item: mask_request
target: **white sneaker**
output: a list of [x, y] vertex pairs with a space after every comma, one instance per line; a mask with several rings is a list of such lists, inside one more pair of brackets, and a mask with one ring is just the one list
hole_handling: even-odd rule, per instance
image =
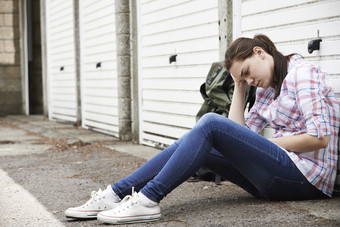
[[[66, 217], [75, 218], [80, 218], [87, 219], [96, 218], [99, 212], [112, 209], [118, 206], [119, 203], [116, 203], [112, 201], [108, 201], [105, 196], [102, 190], [100, 188], [97, 192], [93, 191], [91, 194], [91, 199], [87, 201], [84, 205], [72, 208], [68, 208], [65, 212]], [[108, 189], [111, 187], [109, 184]]]
[[155, 206], [149, 207], [143, 206], [140, 202], [138, 193], [133, 193], [132, 196], [128, 195], [121, 201], [119, 206], [110, 210], [98, 213], [97, 218], [100, 221], [104, 223], [115, 224], [121, 224], [141, 222], [147, 222], [159, 220], [161, 217], [160, 208], [158, 202]]

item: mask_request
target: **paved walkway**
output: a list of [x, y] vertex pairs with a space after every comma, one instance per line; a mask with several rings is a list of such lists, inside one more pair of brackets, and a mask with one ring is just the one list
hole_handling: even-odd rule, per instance
[[[68, 207], [87, 200], [90, 192], [104, 186], [113, 179], [119, 179], [132, 171], [159, 152], [159, 150], [145, 146], [122, 142], [111, 136], [65, 124], [44, 120], [42, 116], [8, 116], [0, 119], [0, 226], [101, 226], [96, 220], [90, 221], [69, 220], [64, 217], [63, 211]], [[157, 226], [249, 226], [340, 226], [340, 197], [336, 197], [330, 200], [322, 200], [287, 202], [274, 202], [256, 199], [251, 196], [231, 183], [225, 182], [219, 187], [210, 182], [184, 183], [162, 201], [162, 221], [151, 224]]]

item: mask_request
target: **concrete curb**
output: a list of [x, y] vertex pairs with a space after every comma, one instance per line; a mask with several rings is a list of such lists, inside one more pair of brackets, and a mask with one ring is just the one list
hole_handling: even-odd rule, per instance
[[56, 226], [54, 227], [64, 226], [61, 222], [56, 219], [37, 199], [22, 187], [14, 182], [7, 174], [7, 173], [0, 169], [0, 213], [1, 221], [0, 226]]

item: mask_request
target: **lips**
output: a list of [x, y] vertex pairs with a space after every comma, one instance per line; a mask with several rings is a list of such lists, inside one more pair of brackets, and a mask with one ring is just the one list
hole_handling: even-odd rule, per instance
[[260, 87], [259, 86], [260, 81], [259, 80], [256, 84], [256, 87]]

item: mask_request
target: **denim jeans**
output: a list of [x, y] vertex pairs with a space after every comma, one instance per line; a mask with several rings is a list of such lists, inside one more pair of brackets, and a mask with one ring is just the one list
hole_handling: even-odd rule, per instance
[[[297, 168], [283, 149], [278, 146], [267, 139], [245, 127], [217, 114], [209, 113], [203, 116], [192, 129], [173, 144], [165, 149], [142, 166], [129, 176], [115, 183], [112, 188], [116, 194], [122, 198], [131, 193], [131, 188], [134, 187], [136, 191], [140, 191], [151, 200], [158, 202], [179, 185], [185, 181], [195, 173], [200, 167], [205, 166], [225, 179], [239, 186], [254, 196], [261, 198], [266, 198], [272, 200], [298, 200], [318, 198], [322, 196], [321, 192], [306, 180], [304, 176]], [[212, 149], [216, 149], [221, 155], [213, 154]]]

